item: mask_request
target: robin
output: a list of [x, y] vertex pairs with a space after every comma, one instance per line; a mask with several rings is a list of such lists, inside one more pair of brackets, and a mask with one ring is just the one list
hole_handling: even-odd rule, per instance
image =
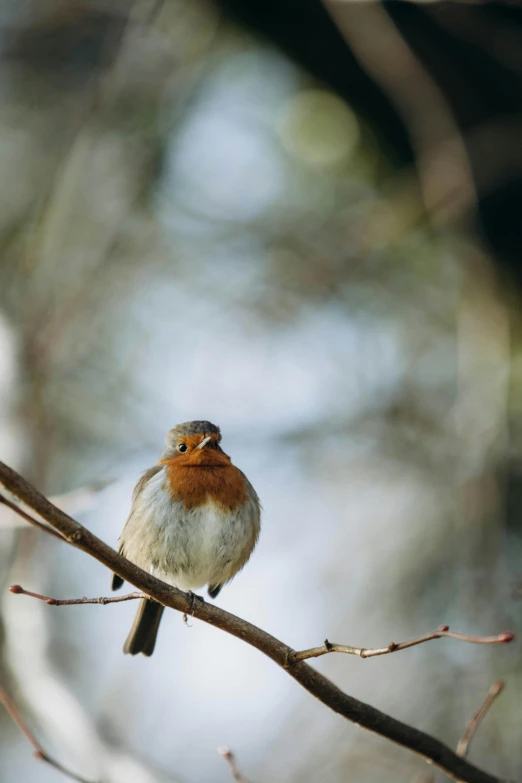
[[[157, 464], [145, 472], [134, 489], [131, 511], [119, 540], [119, 552], [132, 562], [173, 586], [190, 593], [206, 584], [211, 598], [216, 598], [222, 588], [247, 562], [255, 546], [260, 530], [260, 504], [256, 492], [246, 477], [231, 461], [220, 445], [221, 435], [219, 428], [207, 421], [193, 421], [180, 424], [166, 434], [164, 449]], [[150, 656], [153, 652], [164, 606], [151, 599], [142, 599], [136, 616], [123, 648], [124, 653]], [[120, 589], [124, 581], [116, 573], [112, 581], [112, 590]]]

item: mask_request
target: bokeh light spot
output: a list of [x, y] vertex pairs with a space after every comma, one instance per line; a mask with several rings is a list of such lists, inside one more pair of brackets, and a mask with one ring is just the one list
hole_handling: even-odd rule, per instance
[[300, 92], [285, 106], [279, 124], [279, 133], [283, 144], [287, 150], [308, 164], [319, 166], [331, 166], [341, 162], [352, 154], [359, 141], [360, 134], [358, 121], [353, 113], [341, 99], [324, 90], [311, 89]]

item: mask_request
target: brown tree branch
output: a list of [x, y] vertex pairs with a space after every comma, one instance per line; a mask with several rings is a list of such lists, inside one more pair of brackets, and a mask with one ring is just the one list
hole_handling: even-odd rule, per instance
[[452, 638], [465, 642], [477, 644], [489, 644], [506, 643], [514, 640], [514, 633], [506, 632], [493, 636], [481, 637], [471, 636], [450, 631], [448, 625], [441, 625], [436, 631], [399, 643], [391, 642], [388, 646], [381, 648], [361, 648], [332, 643], [326, 639], [323, 646], [300, 651], [294, 654], [294, 660], [299, 661], [322, 656], [331, 653], [343, 653], [357, 656], [361, 658], [368, 658], [387, 654], [412, 647], [428, 641], [445, 637]]
[[343, 692], [330, 681], [303, 661], [296, 661], [294, 650], [266, 632], [218, 607], [199, 601], [193, 608], [190, 596], [152, 576], [124, 558], [72, 518], [54, 506], [30, 484], [11, 468], [0, 461], [0, 481], [6, 489], [34, 511], [63, 536], [69, 543], [93, 557], [122, 578], [164, 605], [184, 613], [195, 611], [195, 617], [241, 639], [265, 654], [325, 705], [348, 720], [412, 751], [443, 771], [449, 776], [463, 783], [500, 783], [500, 779], [472, 765], [434, 737], [395, 719]]
[[504, 687], [504, 682], [498, 679], [490, 688], [483, 702], [468, 723], [466, 729], [457, 746], [456, 753], [463, 758], [467, 755], [472, 740], [478, 728], [489, 709], [497, 697], [502, 691]]
[[219, 748], [218, 747], [218, 752], [228, 764], [231, 775], [233, 779], [237, 783], [248, 783], [247, 779], [241, 774], [237, 766], [234, 755], [228, 747], [224, 746]]
[[11, 593], [26, 595], [44, 601], [48, 604], [58, 606], [68, 605], [91, 604], [108, 605], [106, 604], [117, 603], [144, 598], [144, 594], [139, 592], [129, 593], [122, 596], [89, 598], [84, 597], [75, 599], [58, 599], [29, 591], [18, 585], [12, 585], [8, 588]]
[[0, 702], [4, 707], [15, 724], [25, 736], [34, 749], [34, 757], [47, 763], [65, 775], [79, 783], [91, 783], [91, 782], [61, 765], [58, 761], [48, 755], [36, 739], [21, 716], [16, 706], [1, 686], [0, 689]]

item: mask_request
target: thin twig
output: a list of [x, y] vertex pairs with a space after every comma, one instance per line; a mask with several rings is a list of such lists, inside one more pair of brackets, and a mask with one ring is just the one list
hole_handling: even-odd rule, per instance
[[18, 506], [0, 494], [0, 503], [8, 507], [28, 522], [54, 537], [60, 540], [66, 540], [61, 534], [28, 514]]
[[456, 753], [464, 759], [467, 755], [471, 742], [480, 724], [498, 695], [501, 693], [504, 687], [504, 682], [498, 679], [490, 688], [483, 702], [468, 723], [465, 731], [458, 743]]
[[235, 758], [232, 752], [227, 746], [223, 746], [218, 748], [218, 752], [228, 764], [232, 778], [237, 783], [248, 783], [247, 779], [241, 774], [238, 768], [236, 763]]
[[147, 597], [146, 595], [140, 592], [129, 593], [122, 596], [112, 597], [106, 597], [88, 598], [84, 597], [75, 599], [58, 599], [29, 591], [18, 585], [11, 585], [8, 590], [12, 593], [26, 595], [44, 601], [48, 604], [57, 606], [87, 604], [96, 604], [103, 605], [122, 602], [139, 599]]
[[353, 655], [363, 658], [368, 658], [391, 653], [411, 647], [431, 640], [445, 637], [452, 638], [465, 642], [477, 644], [491, 644], [506, 643], [514, 640], [514, 633], [506, 632], [493, 636], [478, 637], [452, 632], [447, 625], [441, 625], [436, 631], [399, 643], [391, 642], [388, 646], [381, 648], [361, 648], [332, 643], [326, 639], [323, 646], [296, 652], [292, 660], [301, 661], [331, 653], [341, 653]]
[[[281, 667], [304, 688], [332, 710], [346, 719], [410, 750], [461, 783], [500, 783], [500, 779], [472, 765], [434, 737], [402, 722], [343, 692], [323, 675], [303, 661], [293, 661], [294, 650], [276, 638], [248, 622], [204, 601], [194, 603], [189, 595], [156, 578], [123, 557], [71, 517], [60, 510], [15, 471], [0, 461], [0, 483], [13, 495], [34, 511], [63, 536], [67, 542], [91, 556], [122, 578], [162, 604], [183, 613], [194, 612], [197, 618], [235, 636], [259, 650]], [[507, 634], [504, 640], [512, 639], [512, 634]]]
[[70, 778], [81, 783], [92, 783], [89, 780], [76, 774], [62, 765], [53, 758], [49, 756], [36, 739], [21, 716], [15, 704], [7, 694], [4, 689], [0, 686], [0, 701], [15, 724], [25, 736], [34, 749], [34, 757], [47, 763]]

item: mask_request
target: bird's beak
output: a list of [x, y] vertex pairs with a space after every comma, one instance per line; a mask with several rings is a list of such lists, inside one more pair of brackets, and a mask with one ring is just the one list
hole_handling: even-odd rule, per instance
[[203, 439], [203, 441], [196, 447], [199, 449], [203, 449], [206, 445], [211, 439], [211, 436], [208, 436]]

